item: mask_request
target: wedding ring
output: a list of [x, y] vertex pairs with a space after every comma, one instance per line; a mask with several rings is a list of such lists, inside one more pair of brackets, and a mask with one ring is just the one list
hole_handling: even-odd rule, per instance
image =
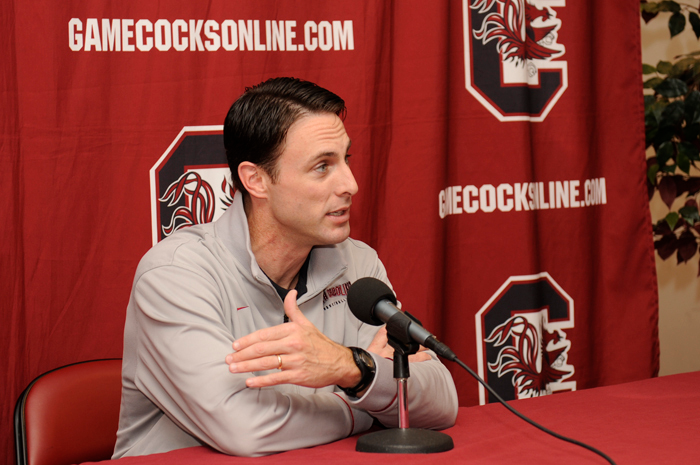
[[278, 354], [277, 356], [276, 354], [279, 364], [277, 368], [277, 369], [282, 370], [282, 360], [281, 355]]

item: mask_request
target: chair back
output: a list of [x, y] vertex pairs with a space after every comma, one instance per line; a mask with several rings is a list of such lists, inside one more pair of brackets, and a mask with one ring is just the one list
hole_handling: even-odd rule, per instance
[[110, 459], [115, 446], [119, 415], [121, 391], [121, 359], [105, 359], [82, 362], [61, 367], [40, 375], [23, 392], [17, 402], [14, 416], [17, 465], [66, 465]]

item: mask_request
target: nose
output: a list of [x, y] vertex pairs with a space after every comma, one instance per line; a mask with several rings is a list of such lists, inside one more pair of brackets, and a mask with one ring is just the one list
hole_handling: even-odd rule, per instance
[[358, 191], [358, 186], [351, 169], [348, 164], [343, 163], [338, 184], [339, 189], [339, 194], [342, 196], [347, 195], [351, 196], [355, 195]]

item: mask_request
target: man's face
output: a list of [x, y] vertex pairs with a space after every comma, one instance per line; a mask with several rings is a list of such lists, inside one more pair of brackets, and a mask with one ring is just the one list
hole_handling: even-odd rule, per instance
[[301, 246], [329, 245], [341, 242], [349, 236], [350, 230], [349, 222], [351, 198], [357, 191], [358, 187], [348, 164], [350, 140], [339, 117], [333, 114], [324, 113], [303, 116], [290, 127], [285, 140], [282, 153], [277, 161], [277, 183], [268, 183], [268, 203], [279, 231], [286, 239]]

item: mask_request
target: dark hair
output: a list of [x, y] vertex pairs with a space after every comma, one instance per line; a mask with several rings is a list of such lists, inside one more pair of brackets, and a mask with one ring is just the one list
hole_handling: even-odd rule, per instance
[[226, 117], [224, 125], [224, 144], [233, 182], [235, 188], [247, 194], [238, 175], [238, 167], [240, 163], [246, 161], [256, 164], [270, 176], [274, 183], [277, 178], [277, 160], [282, 152], [283, 144], [289, 129], [300, 117], [312, 113], [331, 113], [343, 117], [345, 112], [345, 103], [339, 96], [313, 83], [294, 78], [281, 77], [270, 79], [252, 87], [246, 88], [245, 92], [233, 103]]

